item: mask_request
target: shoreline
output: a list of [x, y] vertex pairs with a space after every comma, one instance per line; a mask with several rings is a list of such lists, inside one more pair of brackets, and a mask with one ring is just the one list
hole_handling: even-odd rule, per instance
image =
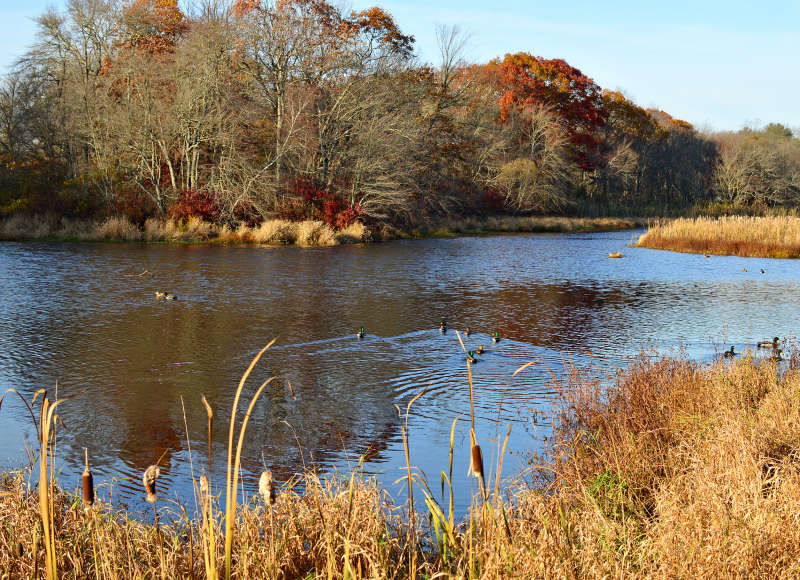
[[[455, 521], [445, 484], [448, 465], [442, 465], [443, 494], [439, 495], [439, 475], [416, 474], [408, 486], [412, 502], [397, 503], [358, 467], [348, 474], [322, 478], [311, 472], [298, 474], [277, 490], [263, 473], [258, 496], [237, 508], [231, 520], [223, 504], [225, 481], [197, 481], [196, 516], [158, 495], [159, 517], [151, 524], [100, 504], [82, 505], [80, 495], [59, 489], [56, 476], [40, 478], [38, 491], [29, 472], [0, 472], [0, 546], [0, 567], [8, 577], [30, 577], [52, 566], [59, 577], [216, 577], [225, 569], [222, 546], [230, 545], [230, 569], [238, 577], [266, 578], [327, 577], [338, 578], [507, 577], [719, 577], [731, 574], [773, 578], [800, 572], [800, 532], [793, 520], [800, 506], [800, 455], [795, 427], [800, 419], [800, 359], [779, 363], [749, 353], [735, 360], [723, 359], [704, 365], [682, 358], [640, 356], [608, 386], [578, 370], [554, 384], [553, 435], [545, 457], [529, 456], [527, 478], [500, 485], [502, 467], [471, 461], [482, 482], [463, 521]], [[505, 456], [505, 445], [498, 441], [496, 450], [486, 447], [482, 457]], [[52, 517], [52, 544], [40, 532]], [[169, 487], [141, 488], [169, 497]], [[410, 454], [407, 471], [414, 473], [414, 453]], [[203, 452], [194, 460], [200, 473]]]
[[72, 220], [51, 217], [11, 218], [0, 221], [0, 241], [79, 242], [120, 242], [227, 245], [324, 247], [347, 244], [380, 242], [401, 239], [423, 239], [522, 233], [579, 233], [619, 231], [645, 227], [649, 221], [645, 218], [619, 218], [535, 217], [502, 216], [496, 217], [450, 220], [404, 231], [385, 225], [378, 231], [372, 231], [358, 221], [343, 229], [335, 230], [320, 221], [291, 222], [284, 220], [269, 220], [256, 227], [239, 226], [236, 230], [196, 220], [181, 223], [170, 220], [148, 220], [143, 229], [122, 218], [109, 218], [104, 221]]

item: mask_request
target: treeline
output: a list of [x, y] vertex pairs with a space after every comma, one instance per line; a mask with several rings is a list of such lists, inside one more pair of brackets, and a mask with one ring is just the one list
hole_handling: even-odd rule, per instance
[[337, 228], [355, 221], [383, 221], [404, 227], [443, 216], [508, 213], [619, 214], [664, 214], [703, 204], [721, 203], [755, 209], [796, 205], [800, 199], [800, 142], [782, 125], [730, 134], [707, 135], [661, 111], [643, 109], [618, 92], [605, 90], [567, 62], [518, 52], [481, 65], [463, 61], [464, 38], [455, 27], [438, 29], [439, 61], [433, 65], [421, 64], [414, 55], [414, 43], [382, 8], [347, 12], [323, 0], [238, 0], [230, 5], [208, 4], [187, 15], [174, 0], [69, 0], [65, 12], [50, 11], [39, 17], [37, 40], [2, 81], [0, 96], [0, 215], [55, 213], [68, 216], [123, 215], [140, 224], [151, 216], [198, 217], [218, 223], [255, 225], [266, 218], [320, 219]]

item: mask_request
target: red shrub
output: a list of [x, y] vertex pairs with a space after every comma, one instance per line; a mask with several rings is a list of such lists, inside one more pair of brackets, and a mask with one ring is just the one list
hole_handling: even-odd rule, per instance
[[349, 206], [347, 202], [311, 178], [305, 177], [299, 177], [291, 181], [288, 188], [290, 195], [279, 215], [283, 219], [298, 221], [309, 219], [321, 220], [330, 226], [337, 228], [345, 227], [357, 219], [361, 214], [360, 205]]
[[170, 207], [169, 212], [170, 217], [180, 220], [187, 220], [194, 217], [210, 222], [216, 221], [220, 216], [221, 212], [213, 193], [202, 190], [191, 189], [183, 191], [177, 202]]
[[244, 224], [248, 227], [255, 227], [259, 225], [263, 222], [263, 218], [257, 210], [254, 204], [248, 199], [246, 198], [236, 203], [233, 212], [233, 216], [236, 221]]
[[505, 198], [503, 194], [494, 188], [491, 188], [485, 192], [483, 202], [487, 210], [494, 212], [502, 210], [505, 204]]

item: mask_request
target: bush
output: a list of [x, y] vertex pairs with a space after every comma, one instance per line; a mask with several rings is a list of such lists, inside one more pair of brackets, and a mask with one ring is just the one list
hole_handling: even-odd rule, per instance
[[197, 218], [207, 222], [215, 222], [219, 219], [221, 212], [213, 193], [204, 190], [190, 189], [182, 192], [177, 202], [170, 207], [169, 212], [169, 217], [182, 221], [188, 221], [193, 218]]

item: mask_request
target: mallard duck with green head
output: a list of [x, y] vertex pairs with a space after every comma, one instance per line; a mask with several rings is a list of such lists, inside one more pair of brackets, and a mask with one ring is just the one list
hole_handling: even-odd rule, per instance
[[493, 333], [492, 331], [491, 337], [493, 342], [496, 343], [500, 341], [500, 336], [498, 331], [494, 331]]
[[365, 335], [365, 331], [364, 327], [361, 327], [356, 334], [356, 337], [359, 339], [363, 339], [364, 335]]
[[732, 344], [729, 351], [725, 351], [723, 354], [724, 359], [725, 358], [732, 358], [736, 356], [738, 354], [734, 352], [734, 347]]
[[757, 345], [758, 348], [767, 348], [778, 349], [779, 339], [776, 335], [772, 341], [767, 340], [758, 342]]
[[475, 351], [469, 351], [467, 354], [467, 361], [471, 364], [477, 363], [479, 361], [478, 360], [475, 356]]

